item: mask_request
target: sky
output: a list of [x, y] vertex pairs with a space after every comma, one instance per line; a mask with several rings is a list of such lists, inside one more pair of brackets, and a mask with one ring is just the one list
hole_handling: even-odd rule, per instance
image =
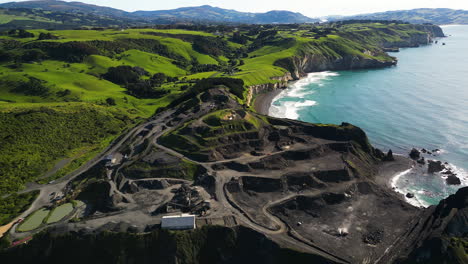
[[[162, 10], [190, 6], [210, 5], [228, 9], [233, 9], [246, 12], [264, 12], [274, 10], [287, 10], [301, 13], [311, 17], [321, 17], [329, 15], [350, 15], [366, 13], [380, 12], [392, 10], [400, 10], [418, 8], [444, 8], [463, 9], [468, 10], [468, 0], [391, 0], [387, 1], [369, 0], [129, 0], [77, 0], [77, 1], [104, 6], [108, 6], [128, 11], [145, 10]], [[11, 2], [11, 0], [0, 0], [0, 3]]]

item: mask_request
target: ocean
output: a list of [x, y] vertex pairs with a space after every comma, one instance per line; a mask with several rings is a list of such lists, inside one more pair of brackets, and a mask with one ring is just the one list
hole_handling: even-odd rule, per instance
[[310, 73], [308, 77], [293, 83], [275, 98], [269, 111], [269, 115], [316, 123], [339, 124], [346, 122], [356, 125], [365, 130], [373, 145], [385, 151], [391, 149], [396, 153], [407, 156], [412, 148], [431, 150], [441, 150], [431, 155], [425, 155], [426, 159], [449, 162], [449, 166], [462, 181], [462, 186], [450, 186], [446, 184], [444, 174], [428, 174], [426, 170], [415, 169], [402, 173], [393, 179], [393, 183], [397, 190], [403, 194], [412, 193], [416, 196], [407, 201], [417, 206], [429, 206], [437, 203], [464, 186], [468, 186], [468, 26], [444, 26], [443, 31], [450, 37], [438, 39], [439, 43], [415, 48], [406, 48], [397, 53], [391, 53], [400, 60], [397, 66], [383, 69]]

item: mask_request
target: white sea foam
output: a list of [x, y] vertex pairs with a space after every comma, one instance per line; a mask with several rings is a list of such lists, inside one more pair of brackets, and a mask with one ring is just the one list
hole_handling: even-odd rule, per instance
[[302, 108], [316, 105], [316, 101], [306, 100], [302, 102], [297, 102], [289, 101], [283, 102], [281, 106], [280, 107], [274, 106], [270, 109], [270, 115], [285, 118], [294, 119], [298, 119], [299, 117], [298, 111]]
[[[391, 186], [395, 191], [404, 195], [406, 201], [414, 206], [421, 207], [426, 207], [432, 206], [422, 198], [425, 196], [430, 196], [435, 194], [431, 192], [426, 190], [413, 190], [405, 186], [404, 182], [400, 182], [409, 174], [415, 172], [415, 168], [410, 169], [395, 175], [390, 182]], [[468, 186], [468, 173], [467, 171], [452, 164], [446, 164], [445, 167], [453, 172], [460, 179], [462, 184], [458, 187], [464, 187]], [[410, 198], [406, 198], [406, 193], [414, 193], [416, 197]], [[448, 176], [440, 172], [439, 176], [445, 181]]]
[[[397, 174], [392, 178], [390, 183], [392, 188], [397, 192], [403, 194], [405, 197], [406, 202], [407, 202], [412, 205], [418, 207], [429, 207], [430, 205], [419, 199], [417, 195], [414, 197], [410, 199], [406, 197], [407, 192], [409, 191], [398, 187], [398, 183], [400, 179], [413, 171], [413, 168], [412, 168]], [[419, 190], [417, 194], [421, 194]]]
[[[338, 76], [339, 74], [335, 72], [325, 71], [327, 72], [322, 72], [312, 73], [308, 74], [307, 77], [297, 81], [289, 85], [290, 86], [274, 98], [273, 103], [283, 98], [301, 99], [307, 95], [313, 94], [313, 91], [307, 89], [307, 86], [312, 83], [317, 83], [321, 87], [325, 86], [322, 81], [334, 76]], [[299, 117], [298, 111], [303, 108], [313, 106], [317, 104], [317, 102], [310, 100], [305, 100], [301, 101], [283, 101], [278, 104], [274, 104], [270, 107], [269, 112], [271, 116], [294, 119], [298, 119]]]
[[395, 189], [397, 191], [398, 191], [397, 187], [397, 183], [399, 179], [403, 176], [407, 175], [408, 174], [412, 171], [412, 169], [408, 169], [408, 170], [402, 172], [394, 176], [391, 180], [391, 187]]
[[452, 164], [449, 164], [445, 166], [450, 169], [461, 181], [461, 186], [465, 186], [464, 187], [468, 186], [468, 173], [467, 171]]

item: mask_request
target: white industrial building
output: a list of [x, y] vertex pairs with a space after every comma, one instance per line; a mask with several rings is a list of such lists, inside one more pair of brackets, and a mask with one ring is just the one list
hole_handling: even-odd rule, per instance
[[162, 218], [161, 227], [162, 229], [179, 230], [183, 230], [194, 229], [196, 228], [195, 215], [183, 214], [179, 215], [169, 216], [165, 216]]

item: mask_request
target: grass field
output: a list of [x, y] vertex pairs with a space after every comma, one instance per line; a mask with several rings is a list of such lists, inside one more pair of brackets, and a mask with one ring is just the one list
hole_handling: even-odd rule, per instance
[[14, 20], [32, 20], [41, 22], [45, 22], [58, 23], [55, 21], [51, 20], [44, 17], [34, 15], [30, 14], [23, 13], [23, 15], [17, 14], [19, 15], [15, 15], [9, 14], [4, 10], [0, 10], [0, 24], [5, 24]]

